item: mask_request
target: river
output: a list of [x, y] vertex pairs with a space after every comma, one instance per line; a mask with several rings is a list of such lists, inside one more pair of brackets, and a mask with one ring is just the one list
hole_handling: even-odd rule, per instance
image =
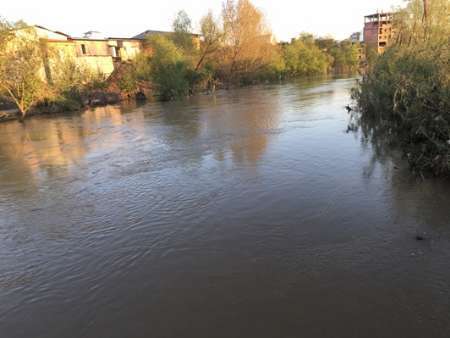
[[[5, 338], [189, 338], [400, 337], [450, 337], [450, 185], [447, 181], [415, 178], [398, 156], [381, 155], [357, 133], [347, 133], [349, 93], [353, 79], [327, 79], [315, 81], [257, 86], [194, 97], [180, 102], [109, 106], [74, 115], [29, 118], [25, 124], [10, 122], [0, 124], [0, 337]], [[426, 240], [416, 241], [418, 234]]]

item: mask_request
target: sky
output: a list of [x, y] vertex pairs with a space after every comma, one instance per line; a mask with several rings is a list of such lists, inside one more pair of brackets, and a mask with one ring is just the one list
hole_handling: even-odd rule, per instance
[[[12, 22], [23, 18], [27, 23], [41, 25], [53, 30], [61, 31], [73, 36], [79, 36], [88, 31], [100, 31], [104, 37], [131, 37], [149, 29], [156, 30], [170, 30], [172, 21], [179, 10], [185, 10], [193, 21], [195, 30], [199, 30], [198, 23], [201, 17], [211, 9], [217, 16], [221, 13], [222, 0], [127, 0], [123, 1], [101, 0], [79, 0], [75, 1], [47, 0], [3, 0], [0, 9], [0, 16]], [[268, 22], [277, 39], [281, 41], [287, 41], [303, 32], [309, 32], [319, 36], [332, 36], [337, 39], [346, 39], [352, 32], [362, 31], [364, 15], [371, 14], [381, 10], [386, 11], [403, 4], [404, 0], [253, 0], [252, 2], [265, 14]]]

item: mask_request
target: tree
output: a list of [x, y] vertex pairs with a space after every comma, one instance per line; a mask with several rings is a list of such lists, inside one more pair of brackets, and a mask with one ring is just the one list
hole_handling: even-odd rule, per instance
[[351, 73], [357, 71], [359, 65], [358, 50], [359, 43], [353, 43], [349, 40], [345, 40], [335, 44], [335, 46], [331, 48], [329, 52], [333, 58], [333, 67], [335, 72], [340, 73]]
[[272, 42], [272, 35], [269, 28], [267, 27], [263, 13], [258, 9], [248, 0], [238, 0], [237, 3], [232, 0], [227, 0], [223, 5], [224, 45], [222, 56], [222, 61], [225, 68], [225, 72], [230, 80], [235, 80], [244, 77], [249, 74], [256, 73], [261, 69], [267, 66], [276, 50]]
[[337, 43], [337, 42], [334, 38], [330, 37], [319, 37], [321, 38], [317, 38], [315, 41], [318, 47], [322, 50], [326, 52], [330, 52], [332, 49], [336, 47]]
[[192, 22], [187, 13], [183, 10], [178, 12], [172, 26], [174, 31], [173, 38], [174, 43], [179, 47], [188, 52], [192, 51], [194, 47], [192, 39]]
[[19, 24], [8, 24], [3, 22], [0, 26], [0, 93], [10, 99], [17, 107], [23, 120], [30, 108], [31, 108], [48, 94], [48, 88], [43, 76], [43, 63], [42, 46], [33, 29]]
[[309, 34], [302, 34], [299, 38], [295, 39], [288, 45], [284, 48], [284, 54], [286, 65], [286, 71], [289, 76], [308, 76], [326, 74], [330, 68], [332, 59], [326, 52], [321, 50], [317, 45], [313, 36]]
[[183, 54], [173, 41], [163, 36], [156, 35], [149, 37], [148, 42], [154, 52], [150, 60], [151, 78], [154, 84], [157, 85], [160, 97], [164, 101], [170, 100], [189, 95], [190, 86], [189, 75], [190, 73], [188, 65]]
[[219, 50], [221, 41], [223, 35], [217, 23], [214, 18], [213, 13], [210, 11], [207, 15], [202, 18], [200, 23], [201, 27], [201, 31], [203, 39], [200, 50], [200, 56], [195, 69], [197, 72], [207, 57], [213, 54]]
[[424, 12], [423, 17], [424, 21], [427, 20], [429, 8], [429, 0], [423, 0], [423, 4]]

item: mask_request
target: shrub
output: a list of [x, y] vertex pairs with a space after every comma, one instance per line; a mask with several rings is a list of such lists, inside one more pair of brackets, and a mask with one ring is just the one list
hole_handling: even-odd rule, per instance
[[285, 47], [284, 52], [284, 56], [286, 67], [286, 72], [288, 76], [308, 76], [326, 74], [330, 68], [332, 60], [329, 55], [320, 49], [316, 44], [313, 37], [307, 34], [302, 34], [298, 39], [294, 39], [290, 44]]
[[151, 78], [153, 82], [157, 87], [161, 100], [170, 100], [186, 96], [189, 94], [193, 79], [192, 72], [182, 53], [171, 40], [162, 36], [153, 36], [148, 40], [153, 52], [150, 60]]
[[381, 142], [400, 147], [414, 171], [422, 173], [430, 172], [436, 175], [450, 174], [450, 75], [448, 37], [450, 32], [448, 20], [448, 1], [435, 0], [429, 11], [430, 18], [425, 17], [421, 5], [421, 1], [411, 0], [407, 8], [398, 14], [396, 23], [398, 32], [395, 42], [384, 54], [375, 59], [358, 87], [353, 90], [353, 98], [357, 101], [359, 108], [356, 118], [366, 137], [376, 143]]

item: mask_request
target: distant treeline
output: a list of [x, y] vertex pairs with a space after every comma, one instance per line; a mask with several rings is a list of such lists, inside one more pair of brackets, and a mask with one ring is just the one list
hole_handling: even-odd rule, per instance
[[161, 99], [165, 100], [184, 96], [197, 90], [211, 89], [217, 86], [244, 85], [262, 81], [277, 80], [287, 78], [322, 75], [335, 72], [355, 73], [359, 67], [359, 44], [347, 40], [339, 42], [331, 38], [316, 38], [310, 34], [302, 34], [288, 43], [277, 43], [274, 38], [263, 14], [248, 0], [240, 0], [236, 2], [229, 0], [224, 3], [221, 18], [216, 18], [211, 11], [201, 19], [200, 26], [202, 41], [199, 49], [191, 42], [192, 22], [184, 11], [179, 12], [173, 24], [173, 36], [150, 36], [145, 43], [153, 53], [145, 53], [135, 60], [134, 66], [135, 74], [126, 78], [126, 89], [133, 90], [136, 83], [133, 79], [152, 81], [158, 88]]
[[450, 47], [450, 9], [448, 0], [409, 0], [406, 8], [397, 12], [394, 17], [395, 38], [384, 54], [371, 60], [367, 74], [352, 94], [357, 101], [359, 110], [354, 116], [354, 125], [362, 128], [364, 137], [372, 141], [376, 149], [380, 151], [387, 145], [400, 148], [414, 171], [421, 174], [430, 173], [437, 175], [450, 175]]
[[[0, 21], [0, 95], [15, 103], [23, 116], [32, 108], [42, 106], [57, 106], [61, 109], [76, 109], [83, 105], [90, 92], [101, 90], [117, 90], [121, 96], [141, 95], [148, 88], [162, 100], [171, 100], [187, 96], [199, 91], [212, 91], [218, 87], [225, 87], [291, 78], [329, 74], [333, 72], [348, 73], [357, 72], [359, 65], [359, 45], [347, 40], [339, 42], [331, 38], [316, 38], [310, 34], [302, 34], [288, 43], [278, 43], [274, 38], [262, 12], [248, 0], [228, 0], [224, 2], [221, 16], [216, 18], [211, 11], [200, 20], [201, 41], [199, 45], [194, 42], [192, 21], [184, 11], [179, 12], [173, 23], [173, 33], [168, 35], [151, 35], [145, 41], [144, 51], [131, 62], [121, 66], [107, 79], [91, 72], [69, 59], [55, 59], [52, 63], [52, 82], [44, 81], [39, 74], [42, 63], [41, 53], [43, 49], [38, 39], [26, 38], [13, 33], [19, 28], [27, 27], [22, 23], [12, 24], [5, 21]], [[14, 48], [6, 48], [14, 41]]]

